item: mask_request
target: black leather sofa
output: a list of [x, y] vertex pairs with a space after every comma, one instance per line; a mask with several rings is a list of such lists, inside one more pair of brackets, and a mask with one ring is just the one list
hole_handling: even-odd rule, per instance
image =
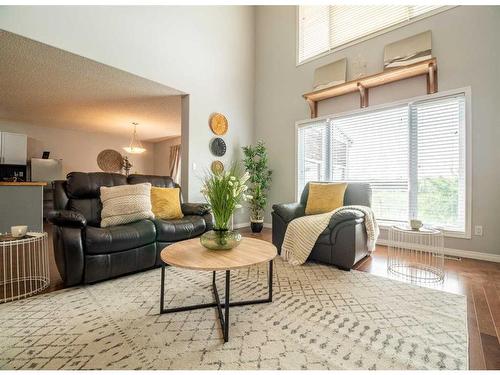
[[[341, 269], [350, 270], [356, 263], [369, 254], [367, 246], [367, 236], [364, 224], [364, 215], [361, 211], [352, 209], [339, 212], [333, 215], [327, 228], [320, 235], [308, 259], [314, 260], [325, 263], [335, 265]], [[280, 253], [288, 223], [294, 219], [305, 215], [305, 209], [309, 192], [309, 182], [301, 194], [300, 202], [296, 203], [280, 204], [273, 205], [272, 220], [272, 241]], [[344, 205], [361, 205], [371, 207], [371, 189], [369, 184], [361, 183], [348, 183], [344, 197]]]
[[155, 267], [161, 265], [159, 255], [164, 247], [174, 242], [199, 236], [206, 231], [212, 229], [212, 216], [208, 205], [184, 203], [181, 206], [184, 218], [176, 220], [142, 220], [132, 223], [104, 228], [100, 227], [101, 214], [100, 187], [150, 182], [155, 187], [179, 187], [170, 177], [143, 175], [132, 175], [128, 176], [112, 173], [92, 173], [72, 172], [67, 175], [67, 180], [54, 182], [54, 211], [49, 214], [49, 220], [53, 225], [53, 240], [56, 264], [66, 287], [83, 283], [91, 283]]

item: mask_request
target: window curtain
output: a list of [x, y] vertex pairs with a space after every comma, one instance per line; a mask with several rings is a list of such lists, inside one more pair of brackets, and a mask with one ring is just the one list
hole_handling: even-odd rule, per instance
[[175, 145], [170, 147], [170, 157], [169, 159], [170, 163], [169, 167], [170, 175], [174, 181], [175, 182], [179, 184], [180, 182], [180, 161], [181, 154], [180, 156], [181, 145]]

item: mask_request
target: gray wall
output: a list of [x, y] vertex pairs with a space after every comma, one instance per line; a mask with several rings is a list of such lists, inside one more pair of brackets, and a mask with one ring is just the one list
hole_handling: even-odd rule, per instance
[[[295, 47], [296, 37], [296, 18], [295, 7], [261, 6], [256, 9], [256, 138], [264, 140], [269, 147], [271, 168], [275, 171], [270, 202], [294, 201], [294, 127], [295, 121], [309, 118], [309, 110], [301, 95], [311, 90], [314, 68], [344, 57], [348, 57], [348, 62], [358, 58], [366, 61], [368, 75], [383, 70], [383, 49], [386, 44], [426, 30], [432, 30], [433, 52], [438, 61], [440, 91], [469, 86], [472, 90], [472, 223], [483, 225], [484, 237], [475, 236], [470, 240], [447, 238], [444, 245], [449, 248], [500, 254], [500, 195], [500, 154], [498, 150], [500, 138], [500, 100], [498, 88], [500, 84], [500, 7], [458, 7], [385, 34], [297, 67]], [[416, 78], [370, 90], [370, 104], [373, 105], [426, 94], [425, 78]], [[359, 108], [359, 96], [354, 94], [319, 104], [319, 116]], [[266, 221], [271, 220], [267, 214]]]
[[[74, 6], [68, 7], [60, 6], [28, 7], [4, 6], [0, 9], [0, 28], [46, 43], [164, 84], [189, 94], [189, 113], [183, 113], [183, 161], [182, 166], [183, 188], [188, 188], [188, 200], [201, 202], [200, 179], [214, 158], [209, 154], [208, 143], [213, 136], [207, 124], [211, 112], [223, 112], [227, 117], [230, 125], [228, 134], [224, 138], [228, 146], [228, 160], [239, 158], [241, 154], [240, 147], [253, 141], [254, 107], [254, 73], [255, 58], [254, 29], [255, 25], [254, 8], [242, 6], [182, 7], [151, 6], [145, 7]], [[247, 215], [241, 211], [234, 221], [248, 222]], [[192, 163], [196, 163], [197, 169], [193, 170]], [[190, 122], [185, 124], [187, 116]]]

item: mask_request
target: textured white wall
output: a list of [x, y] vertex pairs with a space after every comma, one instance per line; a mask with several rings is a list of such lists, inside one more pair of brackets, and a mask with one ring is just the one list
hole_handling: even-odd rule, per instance
[[[470, 240], [447, 238], [444, 245], [450, 248], [500, 254], [500, 232], [497, 227], [500, 220], [500, 208], [499, 189], [500, 183], [498, 143], [500, 139], [500, 100], [498, 88], [500, 81], [500, 50], [498, 40], [500, 33], [500, 7], [458, 7], [385, 34], [297, 67], [295, 49], [296, 37], [296, 7], [264, 6], [256, 8], [256, 139], [264, 139], [270, 150], [270, 160], [274, 178], [270, 202], [294, 201], [294, 125], [296, 121], [309, 118], [309, 109], [301, 95], [312, 89], [313, 73], [315, 68], [344, 57], [350, 62], [359, 57], [367, 62], [367, 74], [383, 70], [383, 48], [387, 44], [426, 30], [432, 30], [433, 55], [437, 56], [438, 62], [440, 91], [469, 86], [472, 90], [472, 223], [484, 225], [484, 237], [475, 236]], [[373, 105], [426, 94], [425, 78], [417, 78], [370, 90], [370, 104]], [[319, 116], [359, 108], [359, 95], [353, 94], [319, 104]]]
[[[254, 39], [255, 29], [254, 8], [242, 6], [183, 7], [179, 6], [118, 7], [104, 6], [62, 6], [28, 7], [5, 6], [0, 8], [0, 28], [46, 43], [167, 85], [189, 94], [189, 120], [188, 129], [183, 128], [183, 143], [188, 155], [183, 155], [182, 171], [183, 180], [188, 179], [188, 186], [183, 182], [183, 189], [188, 189], [188, 198], [192, 201], [201, 201], [200, 186], [200, 177], [214, 159], [210, 154], [208, 144], [212, 134], [208, 126], [208, 118], [212, 112], [222, 112], [227, 116], [230, 125], [228, 134], [224, 138], [228, 146], [228, 154], [225, 160], [238, 159], [241, 154], [241, 147], [252, 142], [254, 125], [254, 84], [255, 48]], [[242, 211], [236, 218], [237, 223], [249, 220]], [[197, 169], [193, 170], [192, 163], [196, 163]]]

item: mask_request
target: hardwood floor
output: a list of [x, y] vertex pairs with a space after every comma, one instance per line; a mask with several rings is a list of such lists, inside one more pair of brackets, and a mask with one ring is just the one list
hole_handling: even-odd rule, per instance
[[[500, 369], [500, 264], [496, 263], [469, 259], [445, 259], [445, 282], [438, 284], [419, 284], [424, 286], [467, 296], [468, 325], [469, 337], [469, 355], [470, 369], [476, 370], [493, 369]], [[377, 250], [369, 257], [365, 258], [356, 265], [354, 269], [386, 277], [396, 278], [387, 273], [386, 264], [387, 248], [383, 246], [377, 246]], [[44, 229], [49, 233], [50, 251], [51, 257], [50, 261], [51, 285], [45, 292], [63, 289], [62, 282], [56, 267], [52, 248], [51, 231], [50, 224]], [[271, 241], [271, 230], [266, 228], [259, 234], [253, 234], [248, 227], [239, 231], [245, 236]]]

